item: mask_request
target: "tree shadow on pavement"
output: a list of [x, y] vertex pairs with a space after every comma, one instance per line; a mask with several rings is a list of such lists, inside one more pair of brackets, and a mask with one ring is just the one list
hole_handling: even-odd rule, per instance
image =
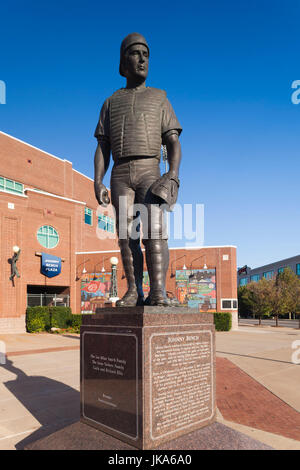
[[78, 421], [80, 417], [80, 393], [73, 388], [58, 381], [42, 376], [31, 376], [15, 366], [11, 360], [7, 359], [3, 368], [17, 376], [16, 379], [4, 382], [4, 385], [42, 426], [17, 444], [16, 449], [20, 450], [30, 443], [46, 436], [68, 425]]

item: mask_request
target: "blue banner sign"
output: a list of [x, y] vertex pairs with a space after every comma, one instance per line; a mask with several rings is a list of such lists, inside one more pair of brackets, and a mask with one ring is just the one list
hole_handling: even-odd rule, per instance
[[61, 258], [45, 253], [42, 253], [41, 269], [41, 273], [50, 278], [59, 275], [61, 272]]

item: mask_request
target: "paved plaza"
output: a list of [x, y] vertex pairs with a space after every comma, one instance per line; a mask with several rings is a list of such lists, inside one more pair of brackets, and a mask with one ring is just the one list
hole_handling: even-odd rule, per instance
[[[292, 363], [293, 342], [300, 341], [300, 331], [296, 329], [246, 326], [240, 326], [238, 331], [217, 333], [217, 390], [218, 422], [226, 425], [266, 444], [276, 449], [300, 449], [300, 365]], [[6, 364], [0, 365], [0, 450], [9, 449], [22, 449], [25, 445], [77, 421], [79, 416], [79, 335], [52, 335], [43, 333], [38, 334], [0, 335], [0, 339], [6, 346]]]

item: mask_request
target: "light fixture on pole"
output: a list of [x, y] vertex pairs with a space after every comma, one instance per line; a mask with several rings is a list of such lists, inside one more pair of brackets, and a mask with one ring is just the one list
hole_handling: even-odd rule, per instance
[[[95, 280], [99, 279], [96, 274], [97, 271], [96, 268], [100, 263], [101, 265], [101, 261], [97, 263], [94, 266], [94, 275], [93, 280]], [[103, 273], [105, 272], [104, 263], [104, 259], [103, 257], [102, 266], [103, 266], [101, 270], [102, 274]]]
[[[170, 276], [171, 278], [176, 276], [176, 270], [177, 266], [176, 265], [179, 260], [186, 257], [186, 255], [185, 254], [181, 256], [178, 259], [176, 256], [176, 252], [175, 250], [174, 259], [171, 263], [171, 272]], [[175, 262], [175, 269], [173, 269], [173, 265]], [[182, 269], [186, 269], [185, 263], [184, 266]]]
[[201, 255], [191, 261], [190, 270], [192, 270], [192, 266], [194, 262], [202, 258], [204, 258], [204, 264], [202, 269], [207, 269], [206, 260], [206, 254], [202, 254], [204, 255]]
[[117, 275], [116, 277], [117, 266], [119, 261], [117, 257], [111, 257], [110, 260], [112, 272], [111, 277], [110, 297], [109, 301], [110, 300], [111, 302], [115, 302], [120, 299], [119, 298], [117, 292]]
[[105, 261], [109, 259], [109, 257], [104, 259], [104, 255], [103, 257], [102, 262], [102, 267], [101, 272], [104, 273], [106, 272], [105, 265]]
[[103, 255], [102, 266], [102, 270], [100, 270], [104, 273], [105, 272], [104, 261], [104, 257]]
[[[81, 279], [82, 275], [86, 274], [87, 272], [86, 268], [85, 267], [85, 262], [91, 261], [89, 259], [87, 260], [84, 259], [84, 261], [78, 265], [77, 264], [76, 271], [76, 276], [75, 280], [78, 281]], [[80, 266], [84, 265], [83, 269], [81, 272]], [[36, 254], [37, 256], [37, 253]]]
[[82, 271], [82, 275], [83, 277], [82, 281], [85, 282], [89, 281], [88, 280], [88, 277], [84, 275], [87, 273], [86, 267], [85, 269], [85, 265]]

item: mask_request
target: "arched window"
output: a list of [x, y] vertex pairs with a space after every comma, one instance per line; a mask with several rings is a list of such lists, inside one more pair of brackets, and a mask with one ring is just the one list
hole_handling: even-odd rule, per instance
[[51, 226], [45, 225], [41, 227], [40, 227], [37, 233], [37, 238], [39, 242], [43, 247], [48, 248], [54, 248], [58, 245], [59, 239], [59, 237], [58, 232]]

